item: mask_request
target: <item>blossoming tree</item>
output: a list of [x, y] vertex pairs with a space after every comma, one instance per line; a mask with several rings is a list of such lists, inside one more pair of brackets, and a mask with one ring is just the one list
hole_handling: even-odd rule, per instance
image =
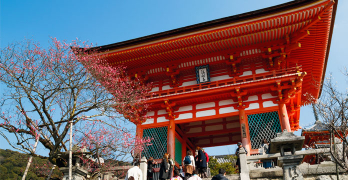
[[[0, 99], [0, 108], [1, 112], [0, 119], [0, 135], [15, 149], [37, 156], [33, 147], [35, 139], [49, 151], [48, 159], [55, 165], [59, 153], [68, 151], [67, 145], [70, 121], [74, 125], [76, 134], [74, 138], [81, 146], [88, 147], [90, 151], [99, 151], [101, 155], [118, 157], [114, 152], [125, 153], [150, 141], [148, 140], [134, 140], [127, 129], [120, 127], [120, 121], [127, 119], [135, 123], [141, 123], [144, 119], [144, 114], [147, 106], [141, 101], [149, 91], [149, 87], [136, 79], [129, 78], [125, 72], [125, 67], [117, 66], [111, 66], [95, 51], [90, 50], [91, 45], [75, 41], [71, 43], [61, 42], [53, 37], [50, 46], [46, 49], [41, 48], [39, 44], [29, 40], [19, 43], [12, 44], [0, 50], [0, 81], [3, 92]], [[128, 138], [119, 138], [111, 137], [115, 130], [120, 137]], [[100, 148], [105, 142], [112, 143], [107, 147]], [[99, 126], [92, 126], [86, 122], [97, 124]]]

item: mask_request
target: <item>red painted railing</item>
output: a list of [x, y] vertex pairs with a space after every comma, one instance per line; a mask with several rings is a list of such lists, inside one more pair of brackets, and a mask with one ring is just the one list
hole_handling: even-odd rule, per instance
[[290, 74], [296, 73], [302, 70], [301, 66], [297, 66], [299, 67], [294, 67], [285, 69], [277, 70], [273, 70], [268, 72], [241, 77], [236, 77], [224, 80], [216, 81], [207, 83], [188, 86], [178, 87], [171, 89], [154, 92], [146, 98], [150, 99], [154, 99], [159, 98], [163, 96], [174, 95], [178, 93], [182, 93], [193, 92], [199, 90], [207, 89], [212, 88], [216, 88], [228, 85], [232, 85], [238, 83], [245, 82], [249, 82], [250, 80], [250, 84], [253, 80], [259, 80], [267, 78], [280, 76]]

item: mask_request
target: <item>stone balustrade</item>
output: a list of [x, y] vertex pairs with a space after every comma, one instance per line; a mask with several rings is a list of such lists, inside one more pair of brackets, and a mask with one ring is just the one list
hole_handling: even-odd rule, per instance
[[[283, 164], [278, 161], [276, 166], [272, 168], [268, 169], [255, 165], [260, 160], [272, 159], [274, 160], [282, 157], [280, 153], [262, 155], [248, 156], [244, 153], [240, 152], [240, 160], [242, 171], [240, 174], [241, 179], [244, 180], [263, 178], [270, 179], [283, 179], [284, 174], [283, 169]], [[317, 179], [317, 177], [322, 177], [335, 176], [336, 172], [336, 164], [331, 161], [325, 161], [319, 164], [312, 165], [305, 163], [300, 164], [298, 167], [299, 171], [303, 174], [303, 179]], [[330, 148], [324, 148], [322, 149], [311, 149], [300, 151], [295, 151], [295, 155], [291, 155], [291, 152], [284, 154], [290, 156], [297, 156], [301, 155], [301, 156], [317, 154], [321, 154], [330, 155]], [[348, 179], [348, 176], [340, 175], [340, 179]], [[338, 167], [339, 173], [345, 172], [344, 170]], [[241, 159], [245, 159], [244, 161]]]

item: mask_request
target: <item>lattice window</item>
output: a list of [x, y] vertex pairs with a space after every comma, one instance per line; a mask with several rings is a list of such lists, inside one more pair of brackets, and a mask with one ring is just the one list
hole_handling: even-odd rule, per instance
[[176, 138], [175, 139], [175, 160], [178, 164], [182, 164], [182, 145], [180, 141]]
[[263, 113], [258, 114], [248, 115], [248, 121], [249, 127], [250, 137], [252, 148], [253, 149], [257, 149], [261, 146], [263, 139], [266, 139], [268, 142], [275, 137], [277, 133], [281, 132], [281, 128], [278, 114], [277, 110], [273, 112]]
[[144, 155], [147, 159], [151, 157], [152, 157], [155, 159], [161, 159], [163, 156], [167, 151], [167, 127], [161, 127], [157, 128], [143, 129], [143, 137], [149, 137], [154, 139], [151, 141], [152, 145], [148, 146], [147, 145], [143, 151], [143, 157]]

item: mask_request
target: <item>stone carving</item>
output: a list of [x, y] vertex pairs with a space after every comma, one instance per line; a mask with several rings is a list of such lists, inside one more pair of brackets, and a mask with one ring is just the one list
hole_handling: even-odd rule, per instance
[[302, 173], [299, 171], [298, 167], [290, 167], [289, 170], [289, 176], [293, 178], [291, 179], [295, 179], [300, 178], [301, 175], [302, 177]]

